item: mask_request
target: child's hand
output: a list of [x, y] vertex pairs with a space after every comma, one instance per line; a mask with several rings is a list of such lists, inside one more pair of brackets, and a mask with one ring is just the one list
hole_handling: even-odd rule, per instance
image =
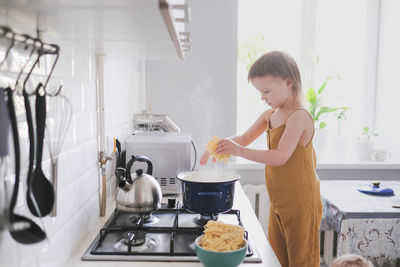
[[[209, 158], [211, 156], [210, 152], [206, 151], [202, 154], [202, 156], [200, 161], [200, 165], [206, 165]], [[213, 162], [216, 162], [216, 160], [217, 159], [213, 158]]]
[[217, 153], [226, 154], [239, 155], [241, 151], [241, 146], [229, 139], [222, 139], [218, 141], [217, 147], [215, 151]]

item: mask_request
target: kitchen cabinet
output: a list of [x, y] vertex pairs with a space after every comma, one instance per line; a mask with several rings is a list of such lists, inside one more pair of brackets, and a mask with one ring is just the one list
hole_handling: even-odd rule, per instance
[[108, 0], [104, 1], [88, 0], [62, 0], [58, 1], [46, 0], [20, 1], [7, 1], [0, 4], [0, 12], [5, 15], [11, 20], [18, 18], [25, 18], [12, 27], [18, 32], [24, 32], [36, 37], [35, 27], [44, 32], [45, 41], [67, 40], [93, 41], [93, 49], [98, 53], [103, 53], [114, 58], [129, 59], [129, 58], [151, 60], [171, 60], [184, 59], [185, 53], [190, 52], [190, 34], [187, 30], [187, 25], [189, 21], [189, 8], [184, 0], [122, 0], [114, 1]]

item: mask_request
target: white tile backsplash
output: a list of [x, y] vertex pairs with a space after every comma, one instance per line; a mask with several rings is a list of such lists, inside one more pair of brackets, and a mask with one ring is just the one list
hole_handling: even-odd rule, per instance
[[92, 138], [97, 130], [93, 128], [95, 126], [92, 118], [96, 116], [95, 112], [91, 111], [88, 112], [84, 112], [76, 113], [74, 114], [75, 118], [74, 120], [76, 132], [76, 140], [77, 144], [80, 144]]
[[0, 232], [0, 241], [1, 239], [0, 246], [0, 258], [4, 265], [5, 266], [18, 266], [18, 256], [17, 258], [18, 248], [17, 248], [19, 245], [12, 238], [8, 232]]
[[98, 158], [97, 153], [93, 153], [93, 151], [97, 151], [97, 140], [96, 140], [92, 138], [92, 139], [82, 145], [83, 149], [82, 153], [83, 157], [83, 166], [85, 170], [92, 168], [93, 166], [97, 166], [98, 160]]
[[74, 112], [82, 112], [83, 110], [84, 104], [83, 91], [84, 89], [82, 85], [82, 81], [73, 79], [64, 79], [63, 87], [63, 91], [65, 94], [70, 100], [72, 104], [72, 108]]
[[[72, 41], [70, 40], [55, 40], [53, 41], [63, 48], [60, 51], [60, 56], [58, 60], [58, 62], [53, 74], [56, 77], [60, 77], [64, 79], [72, 79], [73, 75], [72, 76], [73, 70], [73, 64], [71, 64], [72, 52]], [[47, 57], [47, 62], [46, 66], [50, 66], [52, 65], [54, 61], [54, 57]]]
[[96, 111], [96, 92], [95, 83], [91, 81], [83, 81], [82, 84], [82, 90], [83, 88], [82, 95], [83, 111]]
[[82, 174], [84, 169], [84, 164], [82, 148], [84, 146], [76, 146], [67, 151], [67, 147], [65, 150], [66, 152], [62, 154], [59, 160], [59, 185], [61, 188], [68, 185], [74, 181], [76, 177]]
[[[51, 32], [52, 36], [47, 36], [44, 32], [44, 38], [60, 45], [61, 53], [51, 83], [57, 84], [62, 81], [64, 94], [71, 100], [73, 108], [73, 115], [59, 159], [58, 170], [58, 200], [56, 217], [45, 217], [43, 220], [48, 237], [48, 241], [29, 246], [16, 243], [7, 231], [0, 233], [0, 252], [1, 266], [18, 267], [26, 266], [33, 267], [46, 266], [57, 267], [65, 264], [77, 246], [91, 229], [91, 225], [99, 218], [99, 203], [100, 179], [98, 165], [97, 123], [96, 98], [96, 70], [95, 49], [97, 45], [91, 41], [62, 39], [63, 32]], [[106, 56], [104, 61], [105, 95], [106, 106], [105, 111], [105, 124], [107, 140], [107, 152], [111, 153], [113, 149], [113, 137], [118, 136], [123, 143], [125, 137], [131, 133], [133, 128], [133, 113], [141, 111], [144, 107], [144, 65], [141, 59], [135, 59], [132, 55], [141, 53], [142, 46], [138, 44], [138, 51], [126, 58], [121, 55], [117, 60]], [[18, 99], [20, 109], [19, 113], [21, 152], [22, 158], [21, 185], [19, 193], [17, 211], [33, 219], [40, 225], [40, 221], [31, 215], [26, 205], [26, 176], [28, 144], [25, 116], [22, 100]], [[116, 180], [114, 176], [115, 154], [114, 160], [107, 163], [107, 196], [109, 200], [115, 194], [116, 186]], [[13, 28], [15, 23], [19, 27], [13, 30], [26, 29], [31, 35], [34, 29], [29, 25], [23, 26], [23, 21], [14, 22], [0, 12], [0, 22], [8, 25]], [[50, 171], [50, 161], [45, 141], [43, 160], [43, 168], [48, 178]], [[12, 158], [8, 167], [9, 174], [14, 172]], [[55, 58], [48, 58], [46, 71]], [[15, 177], [11, 176], [7, 179], [13, 183]], [[36, 79], [44, 79], [38, 75]], [[34, 111], [34, 102], [31, 107]]]

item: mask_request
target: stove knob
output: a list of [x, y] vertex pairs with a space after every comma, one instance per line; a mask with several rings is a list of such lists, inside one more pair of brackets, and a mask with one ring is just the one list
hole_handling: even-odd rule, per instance
[[166, 207], [170, 208], [174, 208], [176, 203], [176, 199], [173, 197], [169, 197], [168, 200], [168, 206]]

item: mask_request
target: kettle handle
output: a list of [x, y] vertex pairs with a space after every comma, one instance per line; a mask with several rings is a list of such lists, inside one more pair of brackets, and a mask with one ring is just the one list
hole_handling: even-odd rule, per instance
[[133, 154], [131, 158], [128, 162], [126, 166], [126, 175], [127, 181], [131, 183], [132, 181], [131, 172], [131, 168], [134, 162], [137, 161], [142, 162], [146, 162], [147, 164], [147, 169], [146, 173], [149, 175], [152, 175], [153, 169], [153, 165], [151, 161], [148, 157], [142, 155], [140, 156], [136, 156], [136, 158]]

